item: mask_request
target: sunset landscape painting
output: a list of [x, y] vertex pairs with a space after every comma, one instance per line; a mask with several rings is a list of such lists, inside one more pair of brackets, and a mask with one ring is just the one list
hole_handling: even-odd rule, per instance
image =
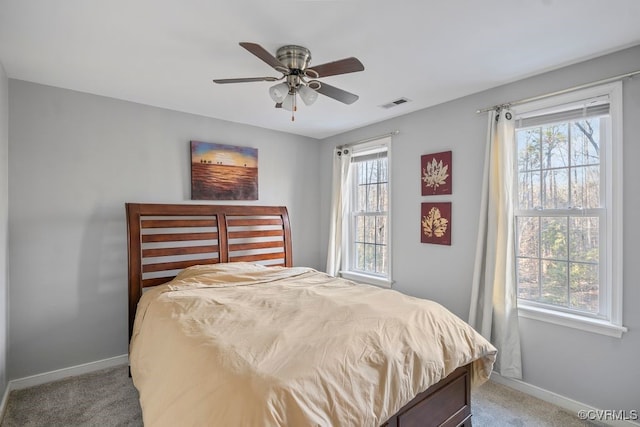
[[195, 141], [191, 141], [191, 200], [258, 200], [258, 150], [253, 148]]

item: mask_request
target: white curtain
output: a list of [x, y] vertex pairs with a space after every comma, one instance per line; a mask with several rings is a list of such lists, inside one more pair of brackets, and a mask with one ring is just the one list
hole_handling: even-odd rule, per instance
[[345, 235], [345, 225], [343, 221], [348, 207], [348, 202], [350, 195], [349, 175], [351, 159], [351, 150], [348, 148], [335, 148], [333, 155], [332, 199], [331, 204], [330, 231], [326, 269], [327, 273], [333, 276], [337, 276], [342, 266], [342, 253], [343, 239]]
[[494, 368], [500, 375], [513, 378], [522, 378], [520, 341], [518, 328], [517, 295], [515, 273], [515, 252], [513, 210], [514, 160], [515, 147], [514, 120], [510, 110], [490, 111], [488, 126], [479, 228], [469, 318], [469, 323], [496, 346], [498, 353]]

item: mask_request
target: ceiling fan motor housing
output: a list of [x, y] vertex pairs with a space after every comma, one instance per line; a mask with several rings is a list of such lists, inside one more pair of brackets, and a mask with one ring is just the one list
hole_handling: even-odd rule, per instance
[[276, 55], [277, 60], [287, 67], [291, 70], [305, 70], [311, 60], [311, 55], [309, 50], [305, 47], [294, 45], [287, 45], [278, 49]]

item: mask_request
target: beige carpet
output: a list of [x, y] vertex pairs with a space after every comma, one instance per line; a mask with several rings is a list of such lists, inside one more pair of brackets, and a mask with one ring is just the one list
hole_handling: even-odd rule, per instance
[[[137, 392], [128, 376], [128, 366], [120, 366], [22, 390], [17, 390], [10, 393], [1, 427], [97, 426], [104, 427], [117, 426], [141, 426], [142, 424]], [[552, 405], [495, 383], [488, 382], [473, 393], [472, 399], [473, 427], [505, 427], [509, 426], [546, 427], [556, 426], [560, 427], [589, 426], [594, 425], [580, 420], [576, 416]]]
[[137, 392], [128, 376], [128, 366], [123, 366], [107, 369], [25, 389], [12, 391], [9, 396], [1, 427], [88, 426], [104, 427], [119, 426], [142, 426], [141, 415]]
[[489, 381], [472, 393], [472, 422], [474, 427], [509, 427], [514, 426], [521, 427], [556, 427], [592, 426], [599, 425], [578, 419], [577, 414], [568, 412], [561, 408], [541, 400], [499, 384]]

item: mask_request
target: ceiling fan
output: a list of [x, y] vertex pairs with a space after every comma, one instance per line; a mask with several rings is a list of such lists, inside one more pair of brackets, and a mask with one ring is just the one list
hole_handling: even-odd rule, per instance
[[335, 75], [350, 73], [365, 70], [363, 65], [355, 56], [311, 67], [310, 68], [311, 54], [307, 48], [295, 45], [287, 45], [279, 48], [274, 56], [257, 43], [239, 42], [241, 46], [282, 74], [282, 77], [258, 77], [244, 78], [214, 79], [213, 82], [220, 84], [267, 81], [273, 82], [283, 80], [284, 81], [271, 87], [268, 92], [275, 103], [276, 108], [282, 108], [292, 112], [292, 120], [294, 120], [293, 114], [296, 110], [296, 99], [298, 94], [306, 105], [311, 105], [316, 101], [318, 93], [329, 97], [346, 104], [351, 104], [358, 100], [359, 96], [317, 80], [319, 78]]

